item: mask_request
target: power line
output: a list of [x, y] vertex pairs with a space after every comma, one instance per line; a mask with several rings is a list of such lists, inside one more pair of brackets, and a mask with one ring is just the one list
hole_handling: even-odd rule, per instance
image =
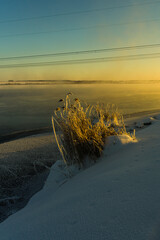
[[127, 22], [117, 23], [110, 24], [96, 25], [85, 27], [72, 28], [66, 29], [55, 30], [47, 31], [36, 32], [20, 33], [14, 34], [0, 35], [0, 38], [17, 37], [20, 37], [30, 35], [34, 35], [49, 34], [63, 32], [68, 32], [77, 31], [86, 30], [98, 28], [103, 28], [113, 26], [129, 25], [133, 24], [151, 22], [155, 22], [160, 21], [160, 18], [154, 18], [156, 19], [143, 20], [131, 22]]
[[112, 7], [101, 8], [97, 9], [87, 10], [78, 11], [65, 13], [61, 13], [46, 15], [34, 17], [19, 18], [15, 19], [1, 20], [0, 19], [0, 24], [4, 23], [17, 22], [26, 21], [42, 19], [48, 18], [61, 16], [78, 15], [86, 13], [90, 13], [99, 12], [110, 10], [118, 9], [123, 8], [134, 7], [148, 5], [159, 4], [160, 2], [160, 1], [153, 1], [151, 2], [147, 2], [134, 4], [130, 4], [118, 6]]
[[99, 49], [86, 50], [78, 51], [66, 52], [52, 53], [42, 54], [32, 55], [16, 56], [6, 57], [0, 58], [0, 61], [9, 60], [25, 59], [34, 58], [52, 57], [59, 56], [75, 55], [86, 54], [93, 54], [107, 52], [117, 51], [126, 50], [124, 51], [130, 50], [134, 50], [147, 48], [151, 48], [160, 47], [160, 43], [155, 44], [139, 45], [128, 46], [122, 47], [109, 48]]
[[44, 62], [30, 63], [14, 64], [0, 65], [1, 70], [3, 68], [11, 68], [28, 67], [36, 67], [43, 66], [60, 65], [65, 65], [76, 64], [93, 63], [103, 62], [114, 61], [121, 61], [130, 60], [147, 59], [156, 58], [160, 58], [160, 53], [152, 53], [148, 54], [142, 54], [130, 55], [124, 56], [108, 57], [98, 58], [80, 59], [73, 60], [59, 61]]

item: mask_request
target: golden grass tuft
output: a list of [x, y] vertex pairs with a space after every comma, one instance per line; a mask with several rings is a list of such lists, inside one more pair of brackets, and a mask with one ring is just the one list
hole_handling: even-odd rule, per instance
[[106, 109], [103, 105], [87, 106], [83, 106], [78, 98], [76, 98], [71, 101], [71, 93], [67, 93], [65, 100], [61, 99], [59, 101], [63, 105], [55, 110], [54, 115], [52, 118], [52, 125], [56, 141], [61, 154], [64, 161], [67, 165], [76, 164], [80, 166], [84, 166], [85, 157], [90, 156], [94, 161], [101, 156], [104, 146], [106, 137], [108, 136], [121, 134], [126, 132], [125, 126], [123, 121], [123, 117], [119, 114], [118, 110], [112, 105], [108, 105]]

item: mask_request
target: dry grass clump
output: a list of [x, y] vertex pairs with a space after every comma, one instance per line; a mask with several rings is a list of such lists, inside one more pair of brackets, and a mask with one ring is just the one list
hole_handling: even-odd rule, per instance
[[[76, 98], [71, 101], [71, 93], [68, 93], [65, 100], [61, 99], [59, 101], [63, 105], [55, 110], [54, 115], [52, 118], [52, 124], [55, 137], [60, 151], [64, 161], [68, 165], [78, 163], [80, 167], [84, 164], [84, 160], [87, 155], [91, 157], [95, 161], [101, 154], [104, 147], [106, 137], [108, 136], [121, 134], [126, 132], [122, 117], [114, 106], [109, 106], [106, 108], [102, 105], [90, 106], [90, 105], [83, 107], [78, 98]], [[59, 134], [55, 133], [59, 130]]]

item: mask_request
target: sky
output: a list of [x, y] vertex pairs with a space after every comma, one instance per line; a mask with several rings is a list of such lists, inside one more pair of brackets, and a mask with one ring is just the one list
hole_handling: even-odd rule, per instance
[[[160, 69], [159, 71], [160, 58], [147, 58], [116, 61], [109, 61], [75, 64], [65, 64], [45, 66], [46, 62], [65, 61], [84, 59], [107, 58], [121, 56], [145, 54], [160, 53], [160, 46], [150, 48], [134, 49], [126, 50], [122, 47], [141, 45], [148, 45], [159, 44], [160, 34], [160, 1], [142, 0], [83, 0], [79, 1], [75, 0], [17, 0], [0, 0], [1, 7], [0, 10], [0, 81], [14, 80], [51, 79], [96, 80], [160, 80]], [[91, 53], [83, 54], [47, 56], [30, 58], [4, 59], [5, 58], [36, 55], [41, 55], [54, 53], [75, 52], [88, 51], [96, 49], [109, 49], [111, 48], [123, 48], [118, 51], [103, 51], [99, 53]], [[41, 63], [41, 66], [13, 67], [14, 64]]]

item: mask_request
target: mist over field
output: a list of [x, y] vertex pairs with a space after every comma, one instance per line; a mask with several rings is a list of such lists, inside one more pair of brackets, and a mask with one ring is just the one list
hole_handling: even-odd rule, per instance
[[[0, 89], [0, 112], [1, 116], [0, 121], [0, 125], [1, 135], [8, 134], [18, 131], [30, 130], [48, 127], [51, 125], [51, 115], [58, 106], [58, 102], [60, 98], [65, 98], [67, 93], [71, 92], [73, 99], [78, 97], [84, 104], [93, 104], [102, 103], [106, 106], [112, 104], [116, 105], [119, 110], [122, 114], [127, 114], [148, 111], [152, 111], [160, 108], [160, 86], [159, 81], [148, 81], [148, 85], [146, 81], [105, 81], [107, 82], [99, 81], [72, 81], [68, 80], [60, 81], [33, 81], [13, 81], [1, 82]], [[61, 107], [64, 106], [62, 102]]]
[[0, 81], [0, 85], [39, 85], [56, 84], [159, 84], [160, 82], [160, 80], [10, 80], [6, 81]]

